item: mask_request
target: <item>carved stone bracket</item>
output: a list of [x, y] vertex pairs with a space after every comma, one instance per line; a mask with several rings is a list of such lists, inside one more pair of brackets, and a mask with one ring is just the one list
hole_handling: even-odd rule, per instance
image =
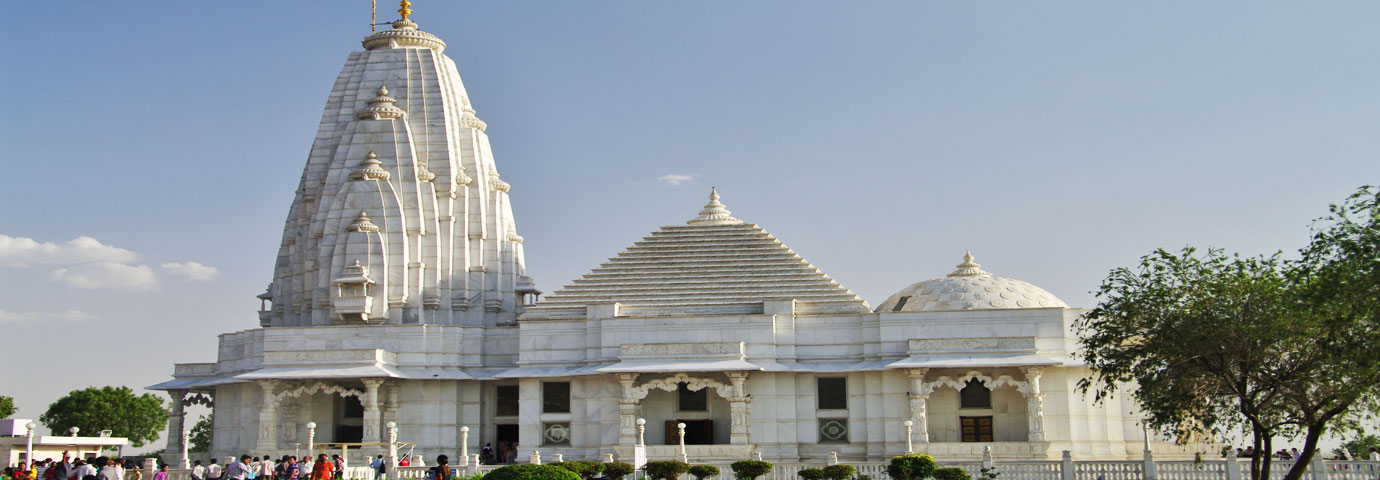
[[927, 396], [939, 387], [948, 387], [957, 390], [962, 390], [970, 380], [976, 379], [989, 389], [995, 389], [1001, 387], [1011, 387], [1024, 394], [1029, 391], [1030, 386], [1027, 382], [1018, 380], [1009, 375], [1000, 375], [994, 378], [974, 370], [956, 378], [945, 375], [941, 375], [931, 382], [924, 382], [913, 394]]
[[184, 396], [183, 402], [187, 405], [201, 405], [209, 407], [212, 406], [214, 401], [213, 396], [202, 393], [195, 393]]
[[643, 400], [651, 390], [658, 389], [673, 392], [677, 390], [680, 383], [686, 383], [689, 391], [697, 391], [711, 386], [719, 396], [726, 398], [734, 398], [734, 387], [712, 379], [696, 377], [692, 377], [683, 373], [679, 373], [673, 376], [657, 379], [633, 388], [631, 392], [633, 400]]
[[336, 394], [342, 397], [354, 396], [362, 401], [365, 392], [332, 384], [326, 384], [322, 382], [314, 382], [313, 384], [300, 386], [294, 389], [279, 391], [273, 394], [274, 400], [280, 400], [289, 397], [297, 397], [317, 393], [321, 393]]

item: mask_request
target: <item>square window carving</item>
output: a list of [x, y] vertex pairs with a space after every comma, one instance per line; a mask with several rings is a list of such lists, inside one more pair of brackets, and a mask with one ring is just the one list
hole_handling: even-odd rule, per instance
[[570, 423], [566, 422], [561, 422], [557, 423], [543, 423], [542, 428], [542, 445], [547, 446], [569, 446], [571, 441], [571, 430]]
[[849, 426], [848, 419], [844, 418], [834, 419], [827, 419], [821, 418], [819, 421], [819, 443], [824, 444], [844, 444], [849, 443], [848, 436]]

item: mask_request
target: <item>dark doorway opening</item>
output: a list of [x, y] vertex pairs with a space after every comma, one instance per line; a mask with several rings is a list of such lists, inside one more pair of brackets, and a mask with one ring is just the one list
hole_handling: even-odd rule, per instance
[[679, 445], [679, 436], [678, 423], [686, 423], [685, 445], [709, 445], [714, 444], [713, 420], [668, 420], [666, 423], [666, 445]]
[[516, 459], [516, 450], [519, 440], [519, 426], [516, 424], [497, 424], [496, 428], [495, 449], [494, 453], [495, 457], [495, 463], [501, 464], [514, 462]]

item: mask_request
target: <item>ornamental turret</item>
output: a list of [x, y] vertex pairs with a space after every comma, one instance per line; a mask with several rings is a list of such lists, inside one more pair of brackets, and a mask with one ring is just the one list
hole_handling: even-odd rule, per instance
[[525, 275], [522, 246], [507, 197], [511, 185], [500, 179], [485, 130], [488, 126], [478, 118], [452, 60], [442, 53], [446, 42], [418, 29], [405, 5], [402, 19], [363, 40], [364, 50], [349, 55], [330, 94], [289, 214], [269, 291], [259, 297], [272, 308], [260, 315], [262, 325], [275, 327], [347, 324], [402, 324], [511, 325], [522, 308], [522, 296], [536, 289]]

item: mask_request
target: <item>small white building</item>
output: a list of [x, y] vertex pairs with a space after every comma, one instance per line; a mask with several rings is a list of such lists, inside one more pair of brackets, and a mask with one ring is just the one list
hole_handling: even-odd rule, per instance
[[[87, 437], [36, 435], [33, 439], [33, 456], [39, 460], [51, 459], [60, 461], [65, 450], [72, 459], [88, 459], [103, 455], [114, 455], [114, 452], [101, 452], [105, 449], [119, 449], [129, 444], [128, 439], [121, 437]], [[5, 466], [14, 467], [20, 462], [28, 462], [27, 453], [27, 436], [11, 436], [9, 437], [0, 437], [0, 458], [6, 458]]]
[[[472, 453], [484, 444], [517, 443], [521, 460], [535, 449], [569, 458], [629, 457], [642, 417], [651, 458], [671, 458], [677, 423], [685, 423], [691, 461], [744, 459], [756, 451], [775, 461], [821, 461], [832, 451], [845, 461], [880, 460], [905, 452], [908, 420], [917, 449], [945, 459], [976, 459], [986, 445], [1000, 458], [1054, 459], [1065, 449], [1084, 459], [1139, 459], [1144, 439], [1132, 404], [1117, 398], [1097, 405], [1074, 391], [1088, 370], [1076, 360], [1071, 324], [1082, 312], [1032, 284], [989, 274], [968, 255], [955, 271], [902, 289], [875, 309], [804, 260], [760, 227], [734, 218], [715, 193], [697, 217], [658, 230], [543, 300], [526, 272], [522, 243], [487, 135], [442, 40], [418, 29], [403, 12], [403, 19], [363, 40], [364, 50], [350, 54], [329, 97], [287, 221], [273, 275], [254, 328], [222, 334], [214, 363], [176, 364], [173, 379], [150, 387], [173, 395], [168, 452], [180, 456], [186, 403], [210, 404], [216, 412], [212, 456], [283, 454], [306, 442], [377, 442], [386, 439], [385, 424], [396, 422], [402, 440], [416, 442], [419, 455], [458, 454], [463, 437]], [[1187, 454], [1183, 446], [1153, 443], [1158, 454]]]

